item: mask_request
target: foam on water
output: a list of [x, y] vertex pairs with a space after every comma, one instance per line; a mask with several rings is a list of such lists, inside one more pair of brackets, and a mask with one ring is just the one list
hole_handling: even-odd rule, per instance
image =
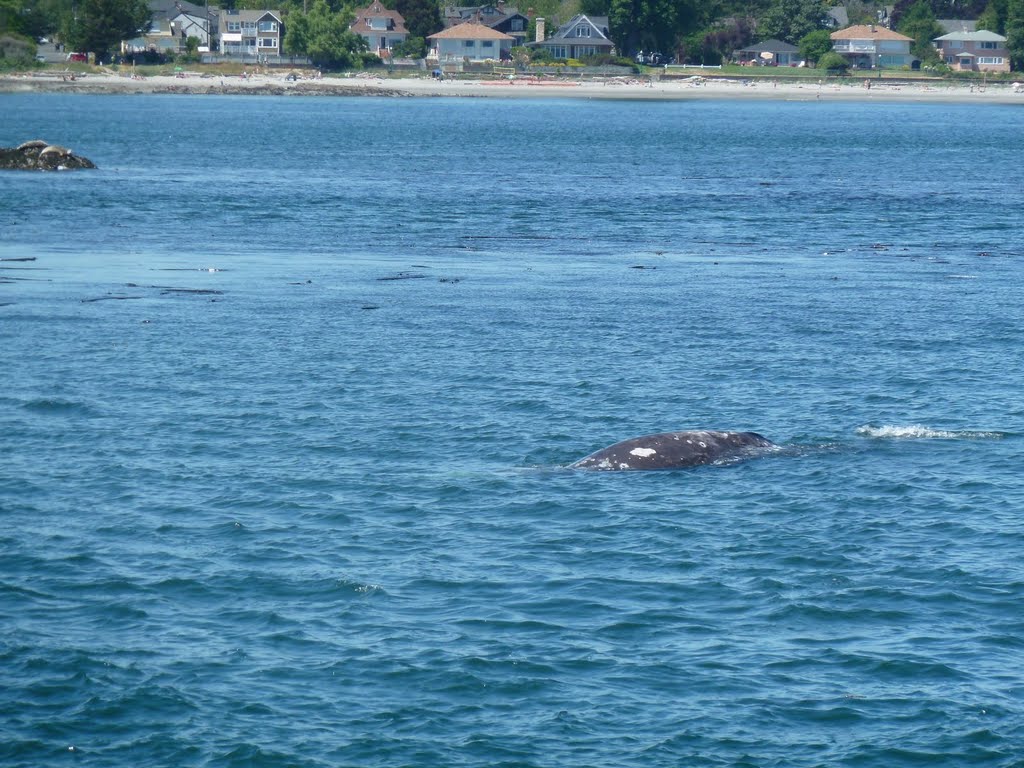
[[1005, 438], [1007, 433], [996, 431], [970, 430], [956, 430], [936, 429], [921, 425], [885, 425], [879, 426], [865, 425], [857, 428], [856, 433], [865, 437], [885, 439], [901, 439], [996, 440]]

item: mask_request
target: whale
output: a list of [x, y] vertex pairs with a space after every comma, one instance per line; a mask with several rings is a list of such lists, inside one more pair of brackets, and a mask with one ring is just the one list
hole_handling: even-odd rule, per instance
[[653, 434], [631, 438], [601, 449], [584, 457], [568, 466], [573, 469], [613, 471], [664, 470], [684, 468], [742, 459], [762, 454], [764, 450], [777, 447], [775, 443], [755, 432], [720, 431], [708, 430], [691, 430]]

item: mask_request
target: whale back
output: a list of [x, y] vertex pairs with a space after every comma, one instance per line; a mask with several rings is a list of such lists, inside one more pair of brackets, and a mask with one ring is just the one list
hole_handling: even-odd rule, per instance
[[673, 469], [710, 464], [719, 461], [739, 458], [757, 453], [757, 449], [774, 447], [774, 443], [758, 433], [702, 430], [660, 433], [632, 438], [601, 449], [573, 463], [569, 468], [601, 470], [650, 470]]

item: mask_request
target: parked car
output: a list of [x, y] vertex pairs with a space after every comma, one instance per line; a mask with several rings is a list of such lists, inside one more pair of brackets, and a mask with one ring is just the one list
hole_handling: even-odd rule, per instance
[[72, 52], [67, 55], [67, 61], [73, 62], [88, 63], [88, 54], [79, 52]]

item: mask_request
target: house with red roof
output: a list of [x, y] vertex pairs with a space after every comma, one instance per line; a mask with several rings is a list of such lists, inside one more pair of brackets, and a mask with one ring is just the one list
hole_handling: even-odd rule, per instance
[[834, 32], [830, 36], [833, 43], [833, 50], [844, 57], [849, 63], [851, 67], [864, 69], [911, 66], [915, 59], [909, 51], [914, 39], [884, 27], [872, 25], [856, 25]]
[[431, 35], [427, 39], [430, 46], [429, 59], [436, 59], [440, 64], [456, 62], [498, 60], [510, 58], [510, 52], [516, 38], [476, 22], [465, 22]]
[[398, 11], [387, 9], [378, 0], [374, 0], [372, 4], [365, 8], [357, 9], [355, 13], [355, 20], [350, 26], [350, 30], [361, 36], [367, 41], [368, 49], [384, 57], [393, 47], [405, 41], [409, 37], [404, 18]]

